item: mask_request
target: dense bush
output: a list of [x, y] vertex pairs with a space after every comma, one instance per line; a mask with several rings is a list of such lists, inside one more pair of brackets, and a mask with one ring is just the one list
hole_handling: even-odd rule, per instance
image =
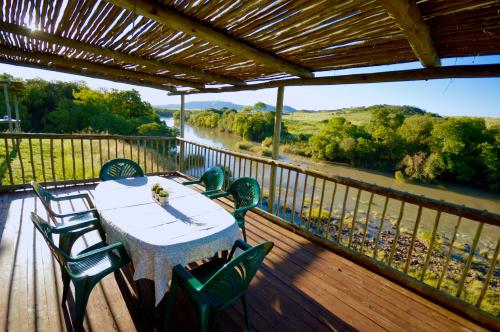
[[[257, 103], [252, 107], [248, 107], [239, 112], [233, 109], [225, 109], [219, 110], [211, 109], [190, 113], [186, 113], [186, 122], [195, 127], [216, 128], [224, 132], [234, 133], [242, 137], [246, 140], [260, 142], [266, 138], [273, 135], [275, 113], [270, 111], [261, 111], [263, 103]], [[288, 134], [286, 127], [282, 125], [282, 137], [286, 139]], [[174, 113], [174, 119], [178, 120], [180, 117], [180, 113]]]
[[373, 112], [372, 119], [367, 126], [356, 126], [339, 117], [331, 118], [320, 132], [310, 137], [307, 150], [313, 157], [341, 162], [346, 162], [352, 165], [389, 171], [400, 171], [409, 179], [421, 182], [431, 182], [437, 179], [479, 186], [495, 191], [500, 191], [500, 128], [494, 127], [487, 130], [484, 119], [469, 117], [454, 117], [446, 119], [431, 115], [418, 113], [409, 116], [397, 109]]
[[[134, 90], [127, 91], [109, 90], [94, 90], [89, 88], [82, 82], [51, 82], [39, 79], [24, 80], [25, 89], [18, 93], [19, 105], [23, 131], [30, 132], [42, 132], [69, 133], [81, 131], [128, 135], [138, 134], [145, 135], [172, 135], [176, 133], [170, 129], [162, 126], [158, 116], [150, 104], [142, 100], [138, 92]], [[3, 94], [0, 97], [0, 114], [5, 114], [5, 104]], [[14, 79], [8, 75], [3, 75], [3, 78]]]

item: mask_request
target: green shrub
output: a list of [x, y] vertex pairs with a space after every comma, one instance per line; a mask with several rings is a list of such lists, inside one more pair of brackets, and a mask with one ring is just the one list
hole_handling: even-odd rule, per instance
[[251, 150], [249, 149], [253, 146], [252, 145], [250, 142], [246, 141], [241, 141], [236, 144], [236, 148], [243, 150]]
[[269, 148], [272, 144], [273, 142], [272, 137], [266, 137], [262, 142], [262, 144], [261, 142], [262, 147], [267, 147]]
[[261, 149], [261, 154], [262, 156], [271, 157], [272, 155], [272, 150], [268, 148], [265, 147]]

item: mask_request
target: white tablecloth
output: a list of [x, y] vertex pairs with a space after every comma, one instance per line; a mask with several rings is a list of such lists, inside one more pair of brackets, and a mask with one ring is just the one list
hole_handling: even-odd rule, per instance
[[[229, 250], [237, 239], [241, 239], [241, 232], [233, 217], [219, 205], [193, 190], [174, 181], [159, 177], [141, 177], [100, 183], [95, 190], [95, 204], [101, 216], [101, 220], [109, 243], [122, 241], [131, 258], [135, 269], [134, 279], [149, 279], [155, 282], [155, 303], [159, 303], [167, 291], [172, 269], [177, 264], [185, 265], [191, 262], [211, 257], [218, 251]], [[154, 183], [159, 183], [170, 192], [169, 205], [162, 207], [154, 201], [150, 190]]]

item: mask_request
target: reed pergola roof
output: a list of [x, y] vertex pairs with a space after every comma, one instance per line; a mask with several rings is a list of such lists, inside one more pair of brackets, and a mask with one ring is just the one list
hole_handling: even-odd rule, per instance
[[[321, 71], [420, 61], [430, 74], [443, 58], [500, 54], [500, 2], [496, 0], [340, 0], [293, 0], [283, 1], [269, 0], [163, 1], [141, 0], [3, 0], [0, 9], [0, 62], [10, 64], [49, 69], [162, 89], [177, 93], [184, 93], [175, 87], [193, 88], [186, 93], [232, 89], [241, 90], [263, 81], [284, 81], [291, 79], [314, 80], [314, 74]], [[487, 76], [499, 76], [498, 68], [494, 69]], [[446, 78], [454, 75], [449, 71], [441, 71]]]

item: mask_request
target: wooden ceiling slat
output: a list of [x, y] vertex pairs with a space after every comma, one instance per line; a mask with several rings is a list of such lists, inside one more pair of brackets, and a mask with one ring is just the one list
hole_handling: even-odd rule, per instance
[[175, 11], [166, 8], [162, 8], [144, 0], [136, 0], [132, 1], [124, 0], [107, 0], [115, 4], [129, 10], [133, 10], [139, 14], [154, 20], [162, 24], [183, 32], [197, 36], [210, 42], [223, 47], [228, 50], [246, 57], [252, 60], [278, 70], [302, 77], [310, 77], [314, 76], [308, 69], [288, 62], [275, 56], [259, 50], [249, 45], [211, 28], [197, 21], [190, 19]]
[[[48, 34], [44, 32], [36, 30], [32, 31], [29, 29], [6, 23], [0, 23], [0, 31], [5, 31], [50, 42], [85, 51], [105, 56], [134, 64], [138, 64], [160, 68], [170, 71], [185, 73], [204, 78], [202, 79], [223, 83], [241, 85], [242, 81], [199, 71], [184, 66], [146, 59], [122, 53], [108, 49], [87, 44], [70, 39]], [[184, 86], [191, 86], [189, 82], [185, 82]]]
[[[0, 31], [0, 45], [20, 49], [26, 54], [33, 52], [89, 62], [103, 67], [141, 73], [146, 76], [189, 82], [200, 87], [205, 84], [219, 84], [254, 83], [266, 80], [289, 79], [294, 74], [248, 57], [221, 43], [206, 40], [186, 27], [182, 29], [141, 15], [138, 4], [147, 3], [155, 10], [175, 12], [191, 22], [191, 20], [262, 52], [311, 71], [320, 71], [371, 66], [416, 61], [417, 57], [403, 31], [388, 14], [383, 0], [317, 0], [261, 0], [257, 1], [237, 0], [139, 0], [135, 0], [136, 10], [130, 7], [134, 0], [4, 0], [0, 9], [0, 24], [11, 24], [21, 27], [31, 26], [50, 36], [62, 37], [95, 48], [78, 47], [74, 44], [57, 43], [47, 38], [36, 38], [31, 33], [17, 34]], [[493, 0], [390, 0], [391, 4], [409, 1], [422, 12], [418, 20], [427, 26], [436, 52], [441, 58], [500, 54], [500, 2]], [[31, 63], [38, 60], [9, 56], [10, 61], [20, 60]], [[188, 70], [177, 70], [165, 64], [175, 65]], [[125, 8], [115, 5], [119, 2], [130, 4]], [[233, 81], [216, 81], [215, 76]], [[118, 57], [118, 53], [130, 58]]]

